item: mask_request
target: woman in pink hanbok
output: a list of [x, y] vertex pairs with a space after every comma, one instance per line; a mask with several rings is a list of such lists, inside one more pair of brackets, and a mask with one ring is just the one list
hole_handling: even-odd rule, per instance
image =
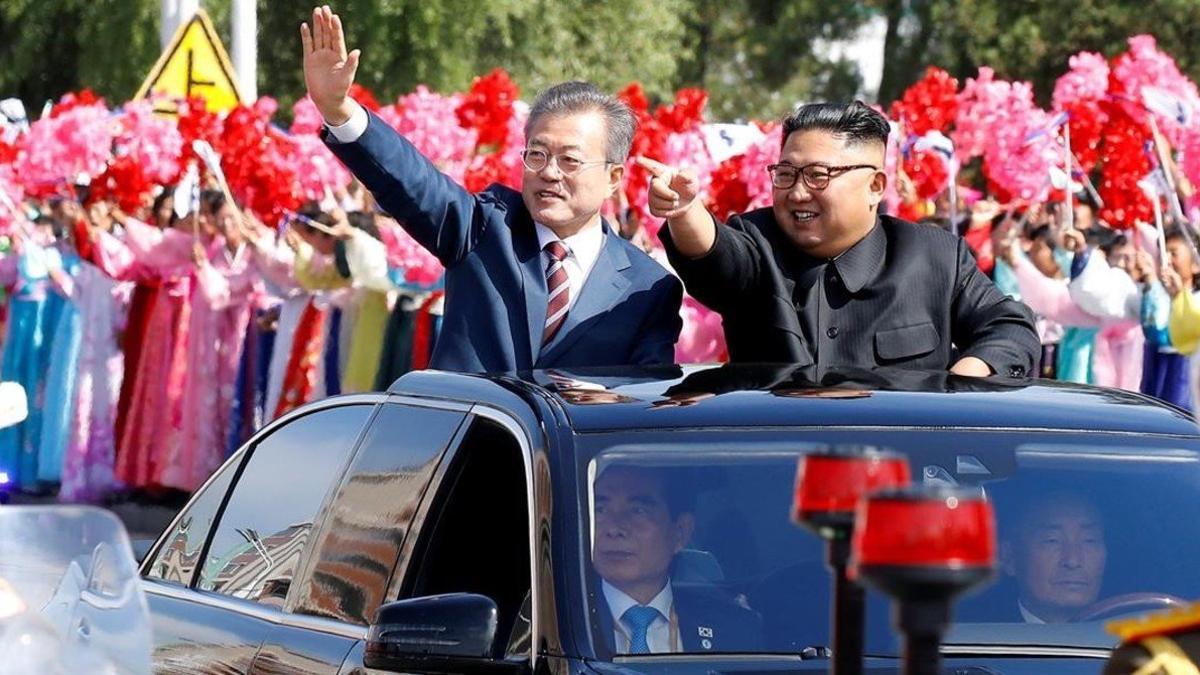
[[187, 342], [182, 354], [184, 363], [181, 395], [166, 412], [169, 424], [151, 480], [154, 485], [194, 492], [225, 458], [225, 439], [229, 427], [238, 369], [249, 321], [256, 306], [263, 296], [261, 277], [233, 208], [220, 193], [205, 193], [203, 213], [214, 222], [220, 235], [214, 241], [218, 244], [203, 252], [197, 251], [190, 316], [187, 325]]
[[[133, 219], [126, 219], [124, 225], [125, 237], [121, 243], [102, 236], [107, 245], [99, 246], [101, 268], [116, 279], [156, 283], [159, 289], [146, 318], [145, 336], [132, 381], [127, 385], [128, 399], [120, 402], [127, 412], [118, 442], [115, 473], [117, 480], [132, 488], [152, 487], [157, 462], [166, 434], [168, 419], [164, 412], [175, 407], [182, 394], [183, 357], [191, 311], [191, 299], [195, 273], [194, 246], [208, 240], [209, 246], [218, 245], [209, 234], [192, 227], [192, 216], [177, 222], [174, 229], [161, 230]], [[118, 256], [113, 252], [126, 250], [128, 255]]]
[[124, 373], [124, 358], [118, 342], [132, 284], [116, 281], [98, 267], [84, 261], [58, 287], [79, 312], [80, 340], [75, 379], [73, 413], [61, 473], [60, 500], [79, 502], [97, 502], [117, 488], [114, 472], [116, 444], [114, 429], [117, 403]]

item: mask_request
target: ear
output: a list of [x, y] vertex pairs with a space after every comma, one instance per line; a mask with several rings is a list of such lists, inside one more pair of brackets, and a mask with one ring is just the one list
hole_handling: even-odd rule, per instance
[[618, 193], [622, 185], [625, 168], [623, 164], [611, 166], [609, 170], [609, 183], [608, 194], [610, 197]]
[[875, 172], [868, 186], [869, 194], [869, 203], [874, 210], [883, 200], [888, 183], [888, 177], [885, 171], [881, 170]]
[[674, 525], [674, 530], [675, 540], [673, 548], [674, 553], [677, 553], [687, 546], [691, 539], [695, 526], [695, 521], [694, 516], [690, 513], [684, 513], [676, 518]]

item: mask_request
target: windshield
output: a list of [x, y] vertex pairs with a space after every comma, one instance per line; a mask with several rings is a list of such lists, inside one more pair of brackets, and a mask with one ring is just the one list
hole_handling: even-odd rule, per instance
[[[993, 653], [996, 645], [1033, 646], [1109, 648], [1115, 642], [1102, 625], [1114, 617], [1180, 605], [1200, 595], [1200, 581], [1193, 564], [1200, 554], [1200, 523], [1186, 516], [1200, 500], [1200, 449], [1194, 440], [1090, 433], [871, 430], [867, 431], [805, 431], [632, 433], [582, 436], [578, 452], [586, 588], [596, 652], [612, 656], [666, 652], [818, 654], [829, 644], [830, 581], [821, 540], [790, 522], [790, 511], [798, 457], [822, 444], [851, 443], [884, 446], [908, 454], [915, 481], [982, 487], [996, 509], [1000, 543], [999, 569], [992, 582], [956, 603], [947, 653]], [[872, 590], [869, 594], [865, 642], [868, 655], [898, 656], [887, 598]]]

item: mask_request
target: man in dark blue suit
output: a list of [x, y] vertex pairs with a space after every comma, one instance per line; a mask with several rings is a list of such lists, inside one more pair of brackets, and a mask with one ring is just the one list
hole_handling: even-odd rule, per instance
[[325, 141], [334, 153], [421, 245], [436, 255], [446, 268], [446, 304], [442, 327], [431, 361], [433, 368], [480, 372], [510, 371], [552, 367], [671, 363], [680, 329], [681, 283], [639, 249], [622, 239], [600, 216], [602, 204], [619, 189], [636, 122], [628, 107], [589, 84], [576, 82], [558, 85], [543, 93], [533, 105], [526, 128], [525, 169], [521, 194], [497, 184], [474, 196], [442, 173], [401, 135], [347, 96], [361, 55], [358, 50], [347, 53], [340, 19], [325, 6], [314, 10], [312, 28], [302, 26], [305, 76], [309, 94], [326, 121]]
[[761, 617], [732, 600], [710, 583], [685, 583], [671, 574], [695, 527], [688, 498], [669, 484], [663, 470], [629, 465], [606, 466], [595, 482], [593, 565], [601, 579], [599, 592], [594, 594], [594, 621], [607, 648], [614, 654], [690, 652], [751, 652], [761, 650], [763, 638]]

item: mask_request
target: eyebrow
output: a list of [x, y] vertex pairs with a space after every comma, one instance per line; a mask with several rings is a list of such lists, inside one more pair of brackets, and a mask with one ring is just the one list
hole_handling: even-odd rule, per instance
[[[544, 141], [536, 138], [527, 143], [530, 146], [538, 146], [542, 148], [549, 149], [550, 145]], [[558, 151], [577, 150], [582, 151], [582, 147], [577, 144], [568, 144], [559, 148]]]

